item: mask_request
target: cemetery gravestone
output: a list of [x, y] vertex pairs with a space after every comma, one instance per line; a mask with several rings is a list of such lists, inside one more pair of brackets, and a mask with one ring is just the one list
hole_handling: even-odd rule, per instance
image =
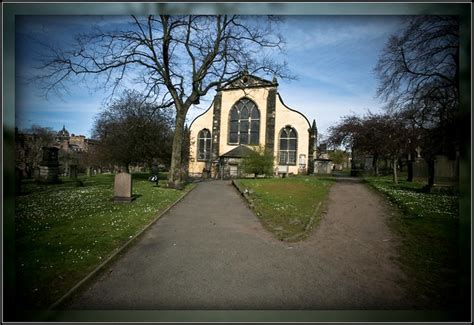
[[58, 148], [52, 147], [43, 147], [43, 156], [40, 165], [39, 180], [44, 181], [50, 183], [54, 183], [59, 182], [59, 171]]
[[75, 165], [70, 165], [70, 178], [75, 179], [77, 179], [77, 166]]
[[38, 179], [40, 176], [40, 169], [39, 167], [35, 167], [33, 170], [33, 177], [34, 179]]
[[454, 178], [455, 176], [455, 166], [454, 161], [449, 159], [447, 156], [441, 155], [437, 155], [435, 161], [435, 177], [450, 178]]
[[421, 148], [418, 146], [415, 150], [417, 153], [417, 157], [415, 158], [421, 158]]
[[124, 172], [120, 172], [115, 176], [114, 187], [114, 201], [117, 202], [131, 202], [132, 200], [132, 179], [130, 174]]

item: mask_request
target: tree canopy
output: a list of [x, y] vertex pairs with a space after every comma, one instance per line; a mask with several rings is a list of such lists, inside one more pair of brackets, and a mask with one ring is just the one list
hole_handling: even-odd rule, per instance
[[416, 16], [409, 20], [407, 26], [398, 34], [391, 36], [379, 58], [375, 71], [379, 80], [377, 95], [386, 102], [388, 108], [399, 111], [416, 109], [418, 113], [414, 116], [420, 127], [438, 124], [442, 119], [447, 118], [458, 109], [459, 93], [459, 19], [455, 16]]
[[[408, 138], [412, 137], [406, 120], [399, 115], [386, 113], [378, 114], [369, 113], [363, 116], [352, 115], [343, 117], [339, 123], [329, 129], [330, 133], [330, 141], [333, 146], [345, 145], [345, 146], [358, 154], [369, 154], [373, 156], [373, 166], [375, 174], [378, 174], [377, 160], [382, 158], [391, 159], [395, 167], [396, 162], [401, 155], [406, 152], [409, 144]], [[396, 168], [393, 171], [394, 180], [396, 183], [397, 179]]]
[[131, 164], [151, 164], [153, 158], [157, 158], [166, 164], [170, 163], [174, 121], [171, 110], [158, 107], [137, 91], [124, 91], [121, 97], [115, 100], [98, 115], [93, 128], [93, 137], [99, 141], [98, 148], [102, 161], [127, 167]]

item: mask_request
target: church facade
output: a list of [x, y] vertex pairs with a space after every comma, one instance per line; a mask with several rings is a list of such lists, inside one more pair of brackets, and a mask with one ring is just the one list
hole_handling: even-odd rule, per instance
[[290, 108], [284, 104], [277, 90], [278, 84], [275, 78], [271, 81], [260, 78], [256, 76], [243, 73], [237, 78], [217, 89], [217, 93], [209, 109], [194, 119], [189, 128], [190, 134], [189, 174], [196, 177], [205, 176], [216, 178], [225, 178], [242, 176], [242, 172], [239, 168], [240, 161], [252, 147], [262, 146], [274, 153], [274, 173], [293, 174], [303, 174], [312, 173], [313, 165], [313, 157], [317, 133], [315, 122], [311, 125], [306, 117], [302, 113]]

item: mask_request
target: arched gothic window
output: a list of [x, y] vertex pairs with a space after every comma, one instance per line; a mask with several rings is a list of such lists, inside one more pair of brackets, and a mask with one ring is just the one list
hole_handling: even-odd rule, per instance
[[287, 126], [280, 131], [279, 144], [279, 165], [296, 165], [297, 140], [297, 133], [295, 129], [290, 126]]
[[197, 156], [197, 160], [202, 161], [206, 161], [210, 160], [211, 156], [211, 132], [207, 129], [202, 129], [198, 134], [198, 141]]
[[236, 102], [230, 111], [229, 116], [229, 144], [240, 144], [259, 145], [260, 113], [255, 103], [247, 98], [243, 98]]

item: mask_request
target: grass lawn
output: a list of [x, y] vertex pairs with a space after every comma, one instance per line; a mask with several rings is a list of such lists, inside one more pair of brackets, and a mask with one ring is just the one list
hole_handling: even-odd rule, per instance
[[420, 190], [427, 182], [408, 182], [401, 180], [398, 185], [393, 184], [391, 176], [385, 177], [370, 177], [364, 178], [370, 185], [387, 196], [391, 201], [403, 211], [403, 215], [394, 216], [391, 220], [390, 225], [401, 238], [399, 263], [410, 277], [409, 287], [412, 289], [412, 293], [423, 298], [429, 306], [437, 308], [453, 307], [456, 303], [457, 273], [458, 237], [459, 196], [452, 193], [425, 193]]
[[76, 187], [72, 180], [64, 178], [62, 184], [52, 185], [39, 185], [32, 181], [24, 181], [23, 186], [24, 195], [20, 195], [15, 198], [16, 290], [18, 298], [26, 309], [44, 309], [57, 300], [112, 253], [117, 248], [122, 245], [182, 195], [190, 186], [183, 191], [158, 187], [146, 180], [147, 174], [133, 174], [133, 193], [135, 200], [131, 203], [114, 203], [112, 199], [114, 175], [104, 174], [80, 179], [84, 181], [84, 187]]
[[322, 213], [329, 190], [334, 181], [330, 178], [308, 176], [304, 177], [298, 176], [298, 177], [263, 179], [246, 179], [237, 181], [240, 188], [249, 190], [249, 196], [253, 204], [258, 216], [265, 228], [272, 232], [281, 240], [286, 239], [292, 239], [296, 240], [303, 239], [308, 230], [317, 225]]

